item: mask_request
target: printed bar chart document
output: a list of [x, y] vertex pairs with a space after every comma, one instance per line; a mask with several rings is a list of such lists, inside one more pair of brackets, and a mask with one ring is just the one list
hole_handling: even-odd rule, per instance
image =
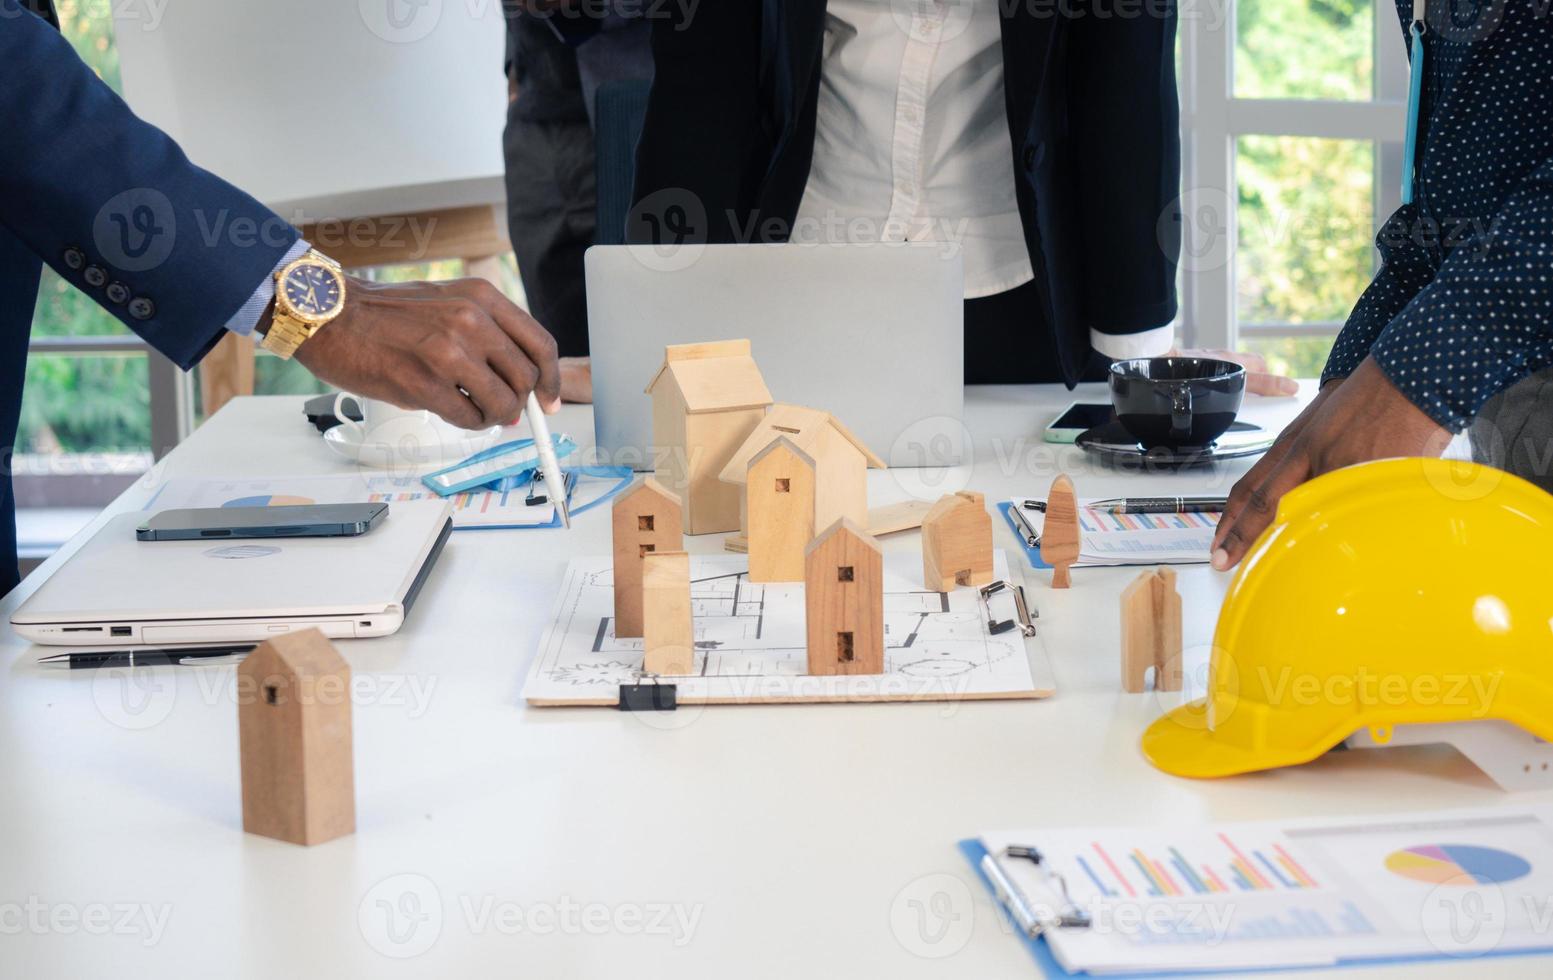
[[1389, 960], [1553, 951], [1553, 807], [1506, 806], [1468, 811], [1408, 813], [1366, 818], [1222, 824], [1179, 828], [1052, 828], [989, 833], [961, 845], [1005, 907], [1032, 923], [1057, 965], [1071, 973], [1113, 974], [1338, 965]]
[[[1081, 541], [1078, 566], [1100, 566], [1205, 563], [1209, 560], [1212, 540], [1220, 515], [1216, 512], [1197, 512], [1173, 514], [1117, 514], [1094, 509], [1093, 498], [1080, 501], [1078, 513]], [[1010, 502], [1038, 535], [1043, 531], [1044, 513], [1023, 508], [1024, 497]]]

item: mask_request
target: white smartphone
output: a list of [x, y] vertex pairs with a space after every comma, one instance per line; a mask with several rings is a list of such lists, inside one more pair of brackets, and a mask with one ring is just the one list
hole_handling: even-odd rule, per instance
[[1044, 441], [1051, 443], [1072, 444], [1081, 433], [1112, 420], [1114, 416], [1113, 406], [1109, 403], [1088, 403], [1074, 401], [1045, 429]]

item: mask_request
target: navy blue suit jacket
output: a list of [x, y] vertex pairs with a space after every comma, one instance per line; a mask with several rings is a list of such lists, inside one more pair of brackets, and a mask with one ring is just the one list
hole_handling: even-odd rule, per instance
[[297, 233], [282, 219], [243, 192], [190, 163], [173, 139], [138, 118], [81, 60], [54, 28], [14, 0], [0, 0], [0, 464], [0, 596], [16, 584], [14, 505], [9, 476], [20, 407], [28, 343], [42, 263], [47, 263], [184, 369], [192, 367], [221, 337], [225, 323], [249, 298], [297, 239]]

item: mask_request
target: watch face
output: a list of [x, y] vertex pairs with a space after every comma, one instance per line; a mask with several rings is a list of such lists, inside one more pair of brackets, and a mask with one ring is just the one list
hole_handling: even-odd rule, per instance
[[324, 317], [336, 313], [342, 301], [342, 284], [338, 273], [329, 267], [319, 264], [304, 263], [293, 268], [284, 278], [283, 287], [289, 304], [296, 313], [309, 317]]

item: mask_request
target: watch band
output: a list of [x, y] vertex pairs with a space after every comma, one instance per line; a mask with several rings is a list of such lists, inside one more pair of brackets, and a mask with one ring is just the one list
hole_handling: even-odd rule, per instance
[[298, 348], [332, 319], [316, 322], [304, 320], [292, 315], [282, 308], [283, 278], [290, 270], [300, 263], [313, 262], [330, 266], [337, 271], [343, 271], [339, 263], [315, 249], [311, 249], [302, 256], [275, 273], [276, 287], [275, 306], [270, 326], [262, 335], [261, 346], [282, 359], [289, 360]]
[[289, 360], [300, 346], [313, 335], [322, 324], [308, 324], [276, 309], [270, 327], [263, 335], [261, 342], [262, 347], [284, 360]]

